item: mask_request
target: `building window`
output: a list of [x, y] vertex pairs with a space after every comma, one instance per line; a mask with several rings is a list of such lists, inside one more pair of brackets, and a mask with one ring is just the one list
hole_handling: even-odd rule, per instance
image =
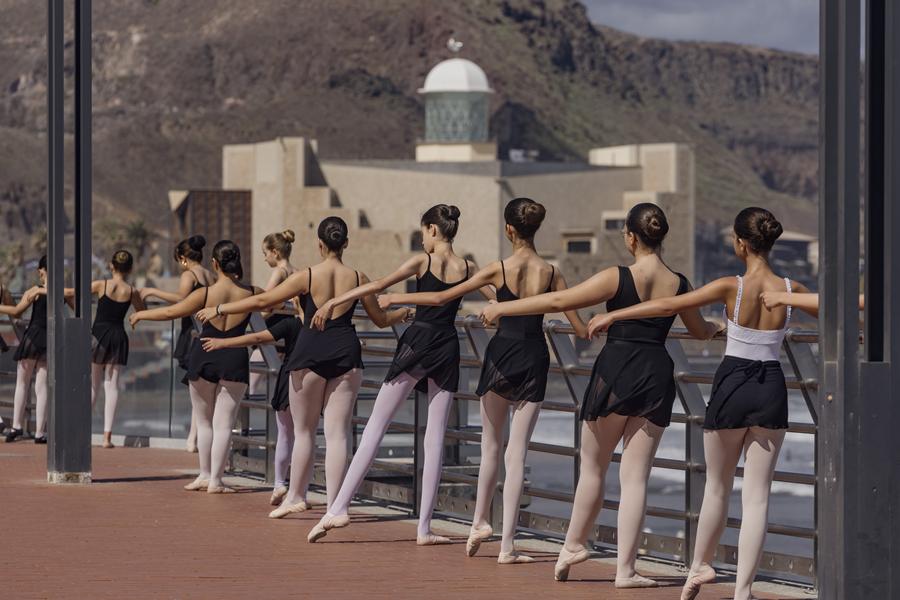
[[416, 231], [411, 235], [410, 240], [410, 252], [419, 252], [424, 251], [423, 240], [423, 236], [421, 231]]
[[567, 243], [567, 252], [572, 253], [591, 253], [591, 245], [592, 245], [590, 240], [569, 240]]
[[617, 219], [608, 219], [605, 223], [605, 229], [608, 231], [619, 231], [625, 227], [625, 221]]

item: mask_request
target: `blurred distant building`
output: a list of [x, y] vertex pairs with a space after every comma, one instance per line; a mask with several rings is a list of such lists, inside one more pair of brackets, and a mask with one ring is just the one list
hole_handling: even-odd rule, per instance
[[[591, 149], [588, 163], [555, 163], [534, 161], [535, 156], [526, 152], [498, 161], [496, 144], [487, 140], [489, 83], [483, 71], [471, 61], [456, 58], [442, 62], [429, 73], [420, 92], [426, 96], [426, 138], [416, 146], [416, 160], [318, 160], [316, 139], [283, 138], [257, 143], [223, 147], [223, 190], [251, 194], [249, 214], [241, 218], [249, 230], [250, 248], [242, 248], [251, 263], [253, 284], [263, 285], [270, 275], [261, 253], [262, 239], [269, 233], [290, 228], [298, 235], [290, 261], [299, 268], [319, 261], [315, 229], [324, 217], [337, 214], [347, 222], [350, 230], [346, 262], [376, 278], [388, 273], [421, 249], [420, 217], [432, 204], [454, 204], [461, 209], [460, 228], [454, 247], [461, 256], [469, 256], [482, 266], [509, 255], [511, 249], [503, 229], [503, 208], [513, 197], [529, 197], [547, 206], [547, 218], [534, 240], [539, 253], [564, 271], [571, 286], [610, 266], [631, 264], [620, 234], [628, 209], [641, 202], [652, 202], [664, 208], [671, 226], [663, 256], [672, 268], [694, 279], [695, 155], [690, 145], [670, 143]], [[192, 192], [180, 192], [176, 197], [186, 203]], [[188, 207], [172, 208], [187, 215]], [[199, 223], [194, 201], [194, 222]]]

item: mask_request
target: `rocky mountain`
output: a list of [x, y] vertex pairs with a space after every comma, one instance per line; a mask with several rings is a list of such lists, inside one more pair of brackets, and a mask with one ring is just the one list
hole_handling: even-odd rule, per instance
[[[699, 216], [709, 221], [729, 222], [738, 208], [749, 205], [771, 206], [790, 229], [814, 232], [817, 185], [818, 74], [816, 57], [727, 44], [672, 42], [634, 37], [591, 22], [583, 5], [574, 0], [254, 0], [94, 0], [94, 184], [97, 215], [136, 214], [167, 230], [167, 190], [220, 185], [221, 145], [292, 135], [316, 137], [322, 158], [412, 158], [416, 139], [424, 133], [424, 103], [416, 91], [432, 66], [451, 55], [445, 44], [451, 34], [465, 43], [460, 55], [483, 66], [496, 93], [491, 99], [491, 130], [503, 154], [511, 148], [539, 149], [541, 160], [583, 161], [592, 147], [642, 142], [693, 142], [697, 152]], [[45, 130], [46, 57], [44, 4], [25, 0], [0, 0], [4, 36], [0, 40], [0, 228], [13, 238], [29, 234], [43, 218]], [[75, 55], [70, 43], [65, 56], [70, 65]]]

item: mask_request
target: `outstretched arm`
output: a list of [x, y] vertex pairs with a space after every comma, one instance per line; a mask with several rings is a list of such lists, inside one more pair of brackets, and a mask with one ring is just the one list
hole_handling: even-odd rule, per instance
[[133, 328], [139, 322], [144, 320], [153, 321], [167, 321], [185, 317], [192, 315], [203, 308], [206, 297], [206, 291], [199, 288], [182, 301], [172, 305], [136, 312], [132, 314], [129, 320]]
[[408, 260], [399, 268], [389, 275], [378, 280], [364, 283], [356, 288], [326, 302], [315, 314], [310, 325], [322, 330], [325, 324], [332, 316], [335, 307], [369, 296], [373, 296], [398, 283], [414, 276], [421, 276], [424, 272], [427, 259], [424, 254], [418, 254]]
[[507, 302], [492, 304], [482, 310], [481, 317], [485, 324], [495, 323], [501, 316], [511, 316], [566, 312], [573, 311], [602, 303], [614, 297], [618, 287], [618, 270], [614, 267], [601, 272], [572, 288], [564, 288], [526, 298]]
[[[582, 339], [588, 339], [588, 332], [587, 327], [583, 322], [577, 310], [565, 310], [565, 315], [574, 329], [576, 336]], [[567, 290], [566, 282], [562, 273], [560, 270], [556, 270], [556, 274], [552, 283], [552, 292], [563, 292]]]
[[232, 348], [247, 347], [260, 344], [268, 343], [272, 343], [276, 340], [268, 330], [263, 332], [247, 334], [233, 338], [201, 338], [204, 350], [208, 352], [223, 348]]
[[[378, 303], [374, 295], [368, 295], [361, 298], [361, 303], [364, 309], [372, 321], [377, 327], [382, 328], [390, 327], [408, 318], [410, 314], [410, 310], [406, 307], [387, 312], [379, 307]], [[368, 283], [368, 279], [365, 274], [360, 273], [360, 282]]]
[[[710, 340], [720, 331], [724, 328], [724, 324], [721, 325], [715, 322], [706, 320], [702, 315], [699, 308], [693, 308], [679, 314], [685, 326], [690, 334], [694, 339], [705, 340]], [[688, 282], [688, 292], [694, 291], [692, 287]]]
[[[819, 301], [819, 295], [810, 293], [808, 289], [801, 284], [792, 281], [791, 285], [793, 292], [765, 292], [761, 293], [759, 298], [761, 303], [770, 311], [774, 308], [782, 306], [790, 306], [793, 308], [798, 309], [818, 319]], [[864, 310], [864, 295], [860, 295], [860, 311]]]
[[218, 307], [211, 307], [198, 311], [197, 318], [202, 324], [221, 315], [238, 314], [246, 314], [252, 312], [259, 312], [263, 310], [283, 303], [300, 294], [305, 294], [309, 292], [308, 285], [308, 273], [304, 270], [295, 272], [274, 289], [255, 294], [239, 301], [222, 304]]
[[725, 277], [712, 282], [697, 290], [678, 296], [655, 299], [605, 314], [594, 316], [589, 325], [589, 333], [592, 338], [602, 331], [606, 331], [613, 322], [621, 320], [648, 318], [674, 315], [719, 302], [725, 302], [735, 285], [735, 277]]
[[495, 262], [482, 269], [466, 281], [447, 290], [440, 292], [427, 292], [392, 294], [385, 294], [378, 297], [378, 302], [381, 307], [386, 309], [395, 304], [412, 304], [424, 306], [441, 306], [452, 300], [482, 288], [488, 285], [492, 285], [496, 288], [500, 287], [501, 273], [500, 262]]
[[132, 293], [131, 302], [136, 312], [148, 310], [139, 292], [136, 288], [132, 288]]
[[18, 304], [10, 306], [4, 304], [0, 306], [0, 313], [6, 314], [16, 319], [21, 318], [27, 308], [32, 304], [42, 288], [36, 286], [31, 288], [24, 294]]
[[197, 280], [194, 274], [190, 271], [184, 271], [180, 279], [178, 292], [167, 292], [151, 287], [145, 287], [140, 290], [141, 299], [146, 301], [149, 298], [154, 296], [166, 302], [172, 303], [176, 303], [186, 298], [192, 291]]

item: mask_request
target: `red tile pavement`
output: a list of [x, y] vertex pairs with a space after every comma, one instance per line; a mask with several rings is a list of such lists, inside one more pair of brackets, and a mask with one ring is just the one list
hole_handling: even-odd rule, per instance
[[[308, 544], [305, 536], [324, 511], [321, 505], [302, 515], [278, 521], [269, 519], [268, 491], [253, 491], [227, 496], [185, 492], [181, 487], [193, 478], [175, 470], [197, 468], [197, 457], [181, 451], [140, 448], [95, 449], [92, 485], [52, 485], [45, 483], [45, 448], [26, 441], [0, 446], [0, 527], [3, 543], [0, 553], [0, 598], [361, 598], [513, 598], [658, 599], [679, 597], [683, 578], [658, 577], [662, 587], [654, 590], [616, 590], [613, 585], [614, 566], [593, 561], [574, 567], [568, 584], [553, 581], [554, 554], [529, 551], [538, 564], [501, 566], [495, 563], [500, 543], [486, 543], [474, 559], [464, 555], [465, 538], [453, 534], [453, 546], [416, 547], [414, 525], [374, 515], [356, 515], [350, 528], [333, 531], [320, 543]], [[698, 598], [705, 600], [732, 598], [733, 588], [707, 585]], [[780, 597], [756, 592], [761, 599]]]

